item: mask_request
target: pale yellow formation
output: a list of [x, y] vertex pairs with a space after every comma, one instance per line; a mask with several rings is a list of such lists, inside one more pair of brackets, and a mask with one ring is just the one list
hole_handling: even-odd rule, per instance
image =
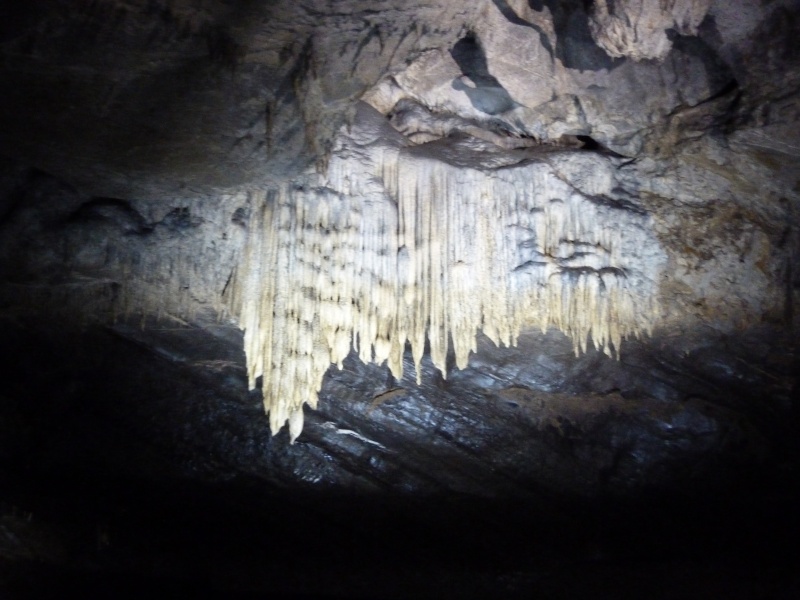
[[238, 304], [245, 340], [250, 387], [263, 375], [264, 401], [273, 434], [288, 420], [293, 441], [301, 431], [303, 403], [315, 407], [324, 374], [332, 363], [340, 368], [352, 345], [365, 363], [387, 363], [396, 378], [402, 377], [405, 344], [410, 342], [418, 380], [426, 338], [434, 365], [445, 374], [448, 345], [452, 343], [458, 368], [466, 366], [480, 330], [497, 344], [513, 345], [524, 327], [557, 328], [572, 337], [576, 353], [587, 349], [588, 340], [608, 354], [618, 353], [623, 338], [651, 330], [657, 310], [653, 279], [628, 273], [623, 256], [645, 242], [646, 217], [587, 199], [561, 180], [545, 164], [492, 170], [458, 167], [396, 148], [372, 148], [371, 163], [335, 155], [323, 180], [308, 189], [285, 187], [263, 198], [251, 219], [248, 249], [238, 276]]

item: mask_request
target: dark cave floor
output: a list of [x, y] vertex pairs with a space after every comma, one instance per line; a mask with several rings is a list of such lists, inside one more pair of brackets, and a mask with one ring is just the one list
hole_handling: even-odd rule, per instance
[[[494, 368], [517, 369], [514, 350], [424, 390], [443, 413], [452, 416], [448, 395], [463, 399], [463, 423], [475, 418], [474, 407], [487, 406], [486, 420], [473, 423], [487, 444], [458, 438], [459, 426], [444, 419], [436, 426], [437, 445], [426, 447], [425, 427], [411, 430], [399, 407], [384, 406], [361, 426], [365, 404], [331, 401], [330, 391], [365, 395], [358, 384], [386, 374], [353, 361], [330, 381], [319, 411], [308, 414], [306, 433], [291, 447], [285, 432], [270, 438], [256, 392], [247, 392], [236, 333], [206, 334], [199, 346], [191, 331], [136, 330], [123, 325], [72, 332], [18, 320], [4, 324], [0, 455], [0, 598], [82, 597], [359, 598], [800, 598], [800, 523], [796, 517], [800, 488], [792, 412], [780, 413], [773, 407], [793, 400], [769, 398], [752, 414], [743, 413], [761, 434], [743, 438], [722, 418], [691, 421], [691, 427], [680, 429], [686, 411], [652, 422], [637, 420], [614, 403], [611, 418], [582, 423], [573, 415], [524, 435], [543, 438], [546, 450], [512, 452], [524, 434], [499, 429], [488, 400], [474, 401], [468, 390]], [[330, 420], [371, 437], [383, 450], [319, 426]], [[635, 434], [607, 466], [605, 452], [631, 431]], [[738, 401], [727, 396], [718, 403], [723, 417]], [[737, 378], [740, 392], [760, 383]], [[501, 462], [491, 451], [496, 446], [513, 462]], [[684, 452], [663, 456], [660, 448], [674, 446]], [[515, 387], [513, 411], [524, 401]], [[599, 463], [599, 476], [585, 465]]]
[[[800, 591], [800, 559], [798, 555], [797, 490], [772, 488], [698, 499], [609, 502], [555, 503], [549, 512], [532, 510], [522, 501], [491, 501], [452, 497], [404, 500], [283, 494], [266, 497], [241, 482], [214, 486], [112, 480], [106, 475], [74, 472], [39, 480], [18, 498], [30, 513], [6, 506], [1, 523], [5, 553], [1, 563], [3, 598], [61, 597], [70, 590], [85, 597], [136, 597], [169, 593], [185, 597], [370, 598], [443, 597], [447, 598], [526, 597], [561, 598], [797, 598]], [[77, 485], [82, 476], [103, 484]]]

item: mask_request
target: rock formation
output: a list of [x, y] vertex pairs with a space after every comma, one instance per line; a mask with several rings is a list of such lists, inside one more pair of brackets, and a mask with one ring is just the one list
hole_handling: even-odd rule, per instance
[[[798, 0], [565, 0], [229, 2], [225, 0], [43, 0], [0, 10], [0, 337], [5, 359], [0, 397], [0, 569], [1, 573], [36, 588], [39, 567], [210, 582], [222, 590], [271, 590], [363, 596], [361, 585], [382, 587], [378, 597], [419, 596], [427, 584], [413, 578], [418, 565], [382, 543], [425, 545], [427, 527], [463, 546], [465, 564], [491, 566], [479, 576], [452, 573], [444, 541], [429, 557], [424, 582], [454, 582], [453, 597], [529, 597], [548, 582], [572, 598], [597, 587], [585, 564], [630, 573], [632, 556], [651, 561], [653, 578], [702, 555], [723, 557], [694, 573], [695, 592], [745, 577], [731, 565], [752, 564], [746, 532], [729, 545], [707, 541], [708, 530], [764, 531], [791, 539], [798, 528], [771, 521], [773, 502], [788, 513], [798, 493], [796, 309], [800, 287], [800, 66]], [[340, 563], [311, 577], [293, 562], [258, 547], [232, 558], [225, 549], [255, 532], [290, 541], [321, 565], [334, 553]], [[797, 590], [795, 556], [775, 562], [777, 543], [763, 555], [785, 590]], [[625, 588], [621, 582], [609, 596], [693, 597], [685, 590]], [[654, 540], [685, 530], [661, 555], [640, 534], [655, 526]], [[698, 523], [655, 502], [705, 508]], [[379, 547], [402, 566], [384, 581]], [[210, 519], [219, 526], [197, 546], [186, 532], [202, 530]], [[171, 547], [152, 560], [145, 537]]]
[[557, 151], [542, 153], [503, 152], [476, 139], [454, 138], [411, 148], [392, 131], [382, 115], [362, 104], [349, 131], [338, 140], [324, 174], [301, 187], [288, 186], [255, 206], [243, 268], [232, 285], [243, 290], [233, 305], [244, 333], [251, 388], [263, 375], [265, 404], [274, 434], [289, 420], [292, 441], [301, 433], [304, 403], [315, 407], [324, 374], [332, 363], [340, 367], [353, 346], [363, 362], [387, 363], [394, 378], [403, 378], [403, 356], [407, 342], [411, 344], [417, 383], [421, 383], [421, 361], [427, 340], [433, 364], [446, 376], [449, 344], [452, 339], [457, 368], [465, 368], [481, 331], [497, 345], [515, 345], [523, 328], [559, 329], [571, 337], [576, 354], [587, 349], [588, 340], [610, 356], [619, 354], [623, 338], [651, 332], [658, 319], [658, 284], [665, 259], [646, 213], [609, 198], [614, 186], [613, 158], [587, 160], [575, 174], [571, 154]]
[[628, 57], [635, 60], [654, 59], [664, 59], [671, 49], [672, 45], [668, 37], [668, 31], [676, 35], [689, 36], [696, 36], [700, 25], [706, 16], [711, 4], [710, 0], [683, 0], [654, 3], [641, 0], [628, 0], [614, 1], [600, 0], [594, 4], [590, 22], [590, 27], [594, 41], [612, 57]]

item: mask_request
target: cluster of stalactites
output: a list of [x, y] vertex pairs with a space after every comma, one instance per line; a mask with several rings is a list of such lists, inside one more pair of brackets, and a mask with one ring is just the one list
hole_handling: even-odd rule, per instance
[[497, 344], [514, 345], [523, 327], [557, 328], [572, 337], [576, 353], [587, 350], [588, 339], [610, 355], [618, 352], [623, 338], [650, 330], [657, 310], [651, 279], [628, 276], [623, 253], [645, 241], [634, 239], [643, 229], [643, 216], [592, 202], [573, 190], [542, 165], [483, 172], [387, 149], [374, 158], [372, 172], [362, 162], [334, 157], [320, 186], [304, 189], [287, 186], [265, 198], [253, 216], [247, 253], [239, 275], [239, 302], [251, 388], [262, 375], [264, 400], [274, 434], [289, 420], [292, 441], [301, 433], [304, 402], [315, 408], [325, 372], [332, 363], [340, 366], [353, 346], [364, 363], [387, 363], [395, 378], [402, 378], [405, 343], [410, 342], [418, 382], [426, 338], [433, 364], [445, 375], [448, 346], [451, 340], [458, 368], [465, 367], [480, 330]]

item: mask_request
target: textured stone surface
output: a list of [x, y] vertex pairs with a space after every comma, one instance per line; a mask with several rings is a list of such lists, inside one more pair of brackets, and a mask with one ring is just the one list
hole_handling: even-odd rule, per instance
[[352, 344], [363, 362], [387, 363], [394, 377], [403, 377], [403, 350], [410, 344], [419, 384], [420, 363], [427, 344], [434, 365], [447, 377], [450, 347], [458, 368], [465, 368], [481, 331], [499, 346], [515, 345], [522, 330], [557, 328], [571, 337], [576, 355], [592, 344], [610, 357], [618, 357], [624, 340], [650, 334], [660, 318], [659, 287], [666, 258], [654, 234], [651, 219], [639, 205], [619, 203], [610, 192], [616, 186], [613, 161], [577, 156], [574, 151], [504, 151], [490, 144], [447, 137], [414, 148], [396, 133], [379, 112], [360, 102], [353, 125], [336, 140], [326, 173], [255, 201], [243, 259], [232, 284], [236, 294], [233, 308], [244, 331], [250, 386], [264, 376], [264, 400], [273, 434], [288, 420], [293, 440], [302, 431], [302, 405], [315, 406], [323, 375], [332, 362], [340, 367]]
[[[446, 38], [450, 27], [458, 27], [458, 9], [443, 3], [422, 6], [361, 3], [228, 2], [212, 0], [199, 3], [138, 0], [119, 2], [112, 0], [70, 2], [49, 0], [14, 9], [5, 24], [2, 115], [0, 147], [100, 196], [147, 197], [178, 196], [184, 198], [297, 172], [320, 156], [347, 114], [348, 104], [395, 62]], [[431, 29], [421, 23], [441, 23]]]
[[692, 36], [697, 34], [699, 26], [707, 14], [711, 0], [671, 0], [655, 3], [644, 0], [600, 0], [594, 3], [590, 24], [593, 38], [611, 57], [629, 57], [635, 60], [652, 59], [663, 59], [671, 50], [671, 43], [667, 34], [667, 30], [679, 35]]
[[[797, 536], [798, 465], [797, 326], [800, 188], [800, 60], [795, 39], [799, 2], [480, 1], [381, 2], [43, 1], [0, 10], [0, 381], [0, 596], [164, 591], [371, 597], [425, 597], [443, 588], [452, 597], [673, 597], [794, 598], [799, 592], [797, 552], [785, 551]], [[635, 297], [633, 313], [659, 307], [650, 335], [624, 340], [618, 361], [589, 346], [576, 358], [573, 341], [557, 330], [580, 331], [575, 314], [543, 334], [523, 326], [516, 347], [499, 347], [481, 334], [465, 368], [466, 335], [448, 352], [441, 339], [394, 347], [394, 375], [382, 361], [382, 336], [364, 363], [345, 340], [323, 378], [317, 410], [301, 409], [306, 424], [293, 446], [286, 429], [271, 437], [261, 401], [273, 377], [248, 379], [242, 330], [242, 284], [248, 249], [283, 235], [280, 225], [257, 234], [258, 211], [281, 204], [302, 215], [339, 202], [347, 220], [384, 210], [390, 222], [399, 206], [450, 207], [438, 227], [462, 254], [497, 277], [543, 267], [559, 278], [572, 259], [584, 270], [615, 267], [648, 289]], [[473, 214], [516, 206], [517, 223], [537, 223], [542, 200], [564, 201], [581, 220], [591, 213], [590, 241], [613, 238], [620, 257], [607, 264], [550, 225], [529, 238], [505, 232], [496, 238], [516, 243], [515, 263], [489, 262]], [[259, 307], [261, 322], [303, 320], [290, 305], [259, 301], [267, 287], [309, 298], [326, 286], [302, 278], [324, 270], [335, 290], [343, 278], [323, 269], [328, 259], [303, 253], [325, 234], [297, 232], [285, 246], [287, 264], [302, 257], [307, 266], [275, 275], [270, 260], [251, 273], [249, 308]], [[487, 286], [469, 271], [461, 279], [475, 289], [441, 314], [453, 317]], [[357, 264], [388, 249], [385, 231], [359, 250]], [[527, 190], [534, 199], [527, 215], [515, 199]], [[500, 302], [482, 308], [503, 316]]]
[[559, 334], [524, 336], [518, 349], [497, 351], [484, 339], [474, 364], [443, 381], [426, 358], [420, 387], [411, 375], [395, 381], [385, 368], [363, 365], [354, 354], [326, 378], [318, 411], [307, 411], [305, 431], [293, 446], [286, 431], [272, 438], [264, 425], [259, 393], [247, 393], [240, 332], [229, 326], [121, 323], [111, 329], [77, 332], [67, 327], [2, 320], [4, 394], [0, 406], [4, 497], [0, 542], [5, 588], [15, 597], [73, 585], [91, 595], [101, 590], [162, 589], [271, 593], [384, 597], [424, 594], [432, 582], [451, 585], [448, 596], [479, 598], [499, 592], [521, 598], [538, 591], [560, 599], [593, 591], [601, 580], [612, 595], [639, 588], [660, 598], [676, 584], [690, 597], [700, 587], [741, 580], [740, 563], [761, 577], [768, 562], [771, 586], [796, 590], [796, 558], [775, 549], [795, 535], [793, 472], [784, 462], [796, 428], [787, 406], [792, 367], [764, 341], [777, 332], [752, 330], [747, 336], [660, 338], [655, 346], [633, 345], [619, 363], [592, 352], [576, 360], [568, 340]]

